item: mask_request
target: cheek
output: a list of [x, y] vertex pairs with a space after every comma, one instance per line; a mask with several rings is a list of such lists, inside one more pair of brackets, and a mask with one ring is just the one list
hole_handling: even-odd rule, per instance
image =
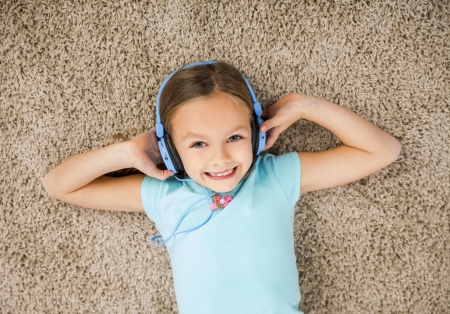
[[231, 155], [236, 159], [234, 160], [245, 166], [250, 166], [253, 160], [253, 156], [251, 144], [248, 140], [245, 142], [241, 143], [238, 145], [233, 146], [232, 150], [230, 150]]
[[188, 175], [192, 177], [196, 173], [204, 166], [204, 157], [199, 153], [194, 150], [187, 149], [185, 150], [178, 151], [179, 156], [183, 164], [185, 170]]
[[250, 141], [248, 140], [241, 142], [240, 145], [237, 145], [236, 148], [239, 152], [239, 153], [243, 155], [247, 155], [252, 156], [252, 145]]

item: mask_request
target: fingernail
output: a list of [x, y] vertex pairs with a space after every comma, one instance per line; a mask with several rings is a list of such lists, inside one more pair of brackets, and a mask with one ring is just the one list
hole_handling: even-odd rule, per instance
[[264, 132], [266, 132], [267, 128], [265, 125], [261, 127], [261, 131]]

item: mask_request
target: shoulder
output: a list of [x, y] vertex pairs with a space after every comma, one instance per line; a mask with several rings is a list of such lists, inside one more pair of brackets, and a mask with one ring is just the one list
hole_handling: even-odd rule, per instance
[[163, 193], [170, 191], [174, 189], [179, 189], [183, 187], [184, 186], [183, 182], [181, 182], [172, 177], [167, 178], [166, 180], [162, 180], [158, 179], [145, 175], [142, 182], [142, 191], [147, 191], [145, 192], [151, 191], [151, 193], [155, 194], [159, 194]]
[[290, 152], [292, 153], [287, 153], [279, 155], [278, 156], [273, 154], [267, 153], [261, 156], [259, 161], [258, 168], [269, 168], [275, 171], [281, 171], [285, 169], [293, 171], [293, 168], [300, 168], [300, 160], [299, 155], [295, 152]]
[[257, 164], [256, 171], [257, 180], [269, 183], [281, 187], [288, 198], [290, 202], [295, 202], [299, 198], [300, 184], [300, 177], [301, 169], [299, 155], [295, 152], [291, 153], [287, 153], [279, 155], [278, 156], [268, 153], [262, 156]]
[[141, 190], [141, 197], [144, 210], [149, 218], [153, 221], [158, 221], [162, 210], [167, 206], [168, 202], [173, 202], [174, 198], [176, 200], [181, 199], [180, 195], [187, 192], [185, 189], [186, 185], [172, 177], [170, 177], [165, 180], [160, 180], [149, 176], [145, 176], [142, 181]]

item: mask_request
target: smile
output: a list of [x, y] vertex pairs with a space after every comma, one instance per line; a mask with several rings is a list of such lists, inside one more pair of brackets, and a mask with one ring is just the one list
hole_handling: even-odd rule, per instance
[[205, 172], [208, 176], [214, 179], [226, 179], [232, 177], [236, 173], [237, 167], [237, 166], [232, 169], [222, 172]]

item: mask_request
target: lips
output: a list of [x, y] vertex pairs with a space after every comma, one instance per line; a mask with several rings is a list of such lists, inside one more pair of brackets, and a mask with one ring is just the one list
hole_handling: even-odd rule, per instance
[[222, 172], [204, 172], [212, 179], [224, 179], [231, 178], [236, 173], [237, 167], [237, 166], [233, 168]]

